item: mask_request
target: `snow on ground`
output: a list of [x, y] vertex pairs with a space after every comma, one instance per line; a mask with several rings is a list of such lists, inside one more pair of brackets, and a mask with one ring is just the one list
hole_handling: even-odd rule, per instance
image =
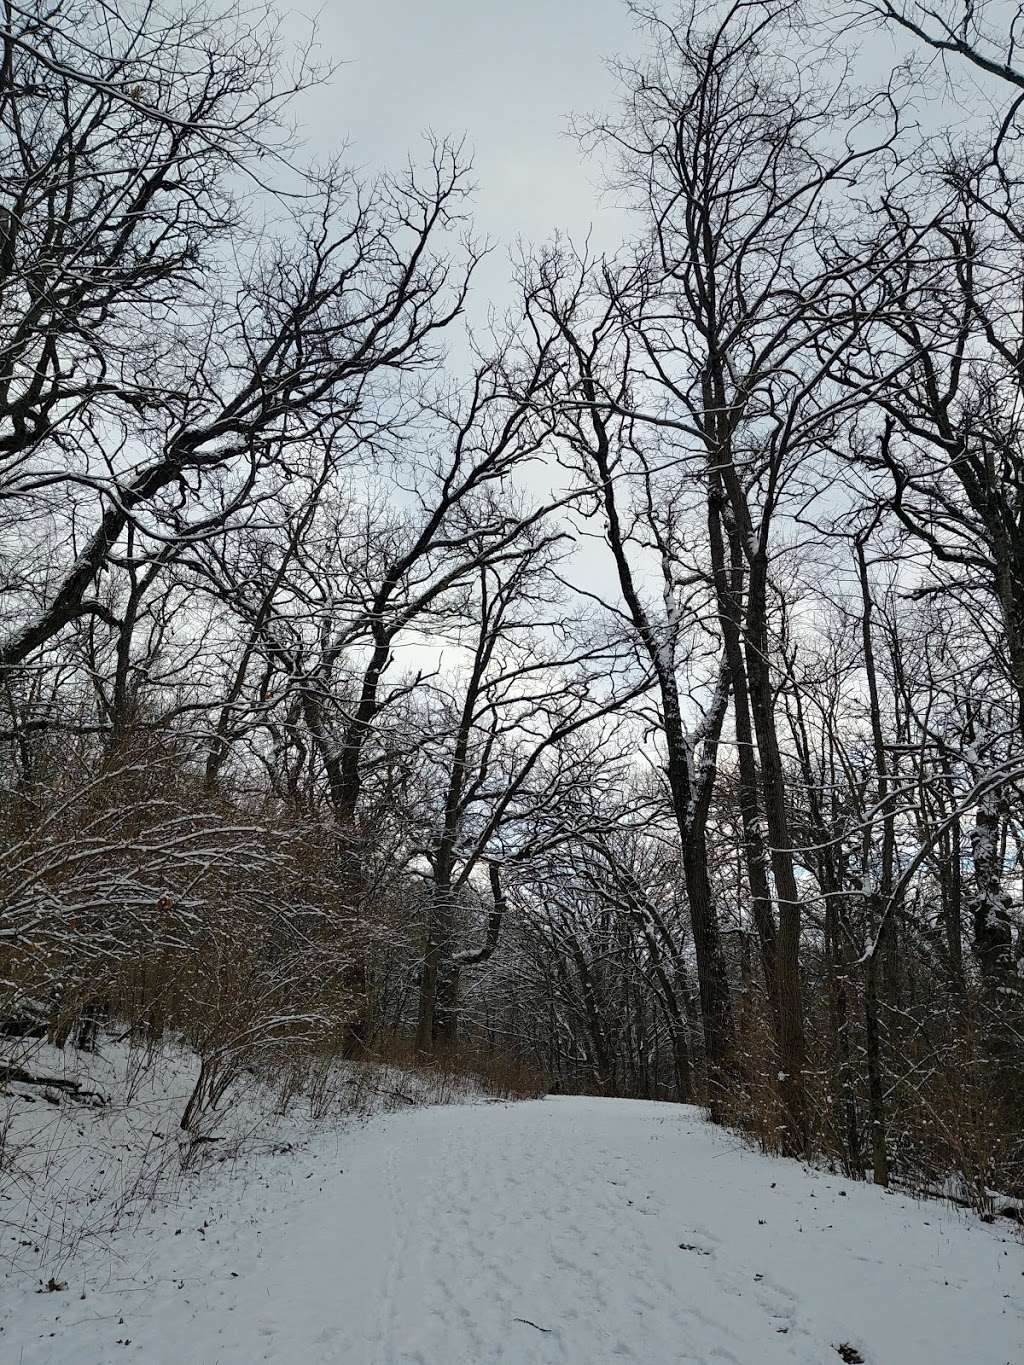
[[176, 1207], [78, 1258], [64, 1291], [38, 1294], [16, 1277], [3, 1283], [0, 1358], [12, 1365], [105, 1365], [134, 1360], [154, 1365], [486, 1365], [683, 1365], [839, 1362], [839, 1346], [871, 1365], [1019, 1365], [1024, 1358], [1024, 1255], [1010, 1224], [988, 1226], [938, 1203], [918, 1202], [755, 1154], [687, 1108], [635, 1101], [550, 1098], [507, 1105], [460, 1105], [387, 1114], [260, 1161], [258, 1179], [212, 1178], [194, 1188]]
[[[1, 1066], [19, 1068], [35, 1077], [56, 1078], [52, 1087], [8, 1079], [0, 1093], [0, 1268], [8, 1280], [24, 1277], [34, 1286], [65, 1282], [79, 1261], [89, 1266], [118, 1255], [119, 1238], [153, 1210], [191, 1209], [212, 1191], [232, 1191], [274, 1169], [275, 1160], [373, 1114], [413, 1104], [482, 1100], [482, 1090], [472, 1079], [442, 1071], [411, 1071], [391, 1064], [302, 1063], [296, 1072], [282, 1064], [271, 1081], [247, 1072], [238, 1077], [219, 1105], [200, 1116], [194, 1144], [178, 1125], [199, 1073], [199, 1059], [188, 1048], [170, 1043], [144, 1050], [106, 1036], [98, 1053], [56, 1048], [41, 1042], [5, 1043]], [[78, 1087], [76, 1095], [58, 1088], [69, 1081]], [[0, 1319], [0, 1363], [6, 1364]]]

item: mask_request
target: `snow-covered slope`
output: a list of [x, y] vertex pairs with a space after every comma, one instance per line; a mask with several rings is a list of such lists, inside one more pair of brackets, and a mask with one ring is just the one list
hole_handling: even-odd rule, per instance
[[97, 1365], [134, 1360], [159, 1365], [328, 1365], [611, 1365], [615, 1362], [827, 1365], [844, 1358], [879, 1365], [1019, 1365], [1024, 1359], [1024, 1254], [1009, 1224], [987, 1226], [935, 1203], [920, 1203], [757, 1155], [683, 1107], [629, 1101], [550, 1097], [543, 1101], [412, 1110], [380, 1117], [297, 1151], [262, 1158], [259, 1181], [204, 1184], [205, 1198], [150, 1218], [103, 1250], [94, 1246], [60, 1292], [35, 1294], [16, 1280], [5, 1284], [0, 1358], [18, 1365]]
[[[99, 1053], [60, 1049], [35, 1041], [3, 1047], [4, 1086], [0, 1091], [0, 1274], [9, 1269], [34, 1284], [63, 1283], [95, 1244], [102, 1248], [135, 1223], [147, 1208], [189, 1207], [212, 1191], [231, 1189], [264, 1176], [265, 1161], [316, 1141], [324, 1130], [334, 1131], [371, 1115], [414, 1104], [481, 1101], [484, 1092], [473, 1078], [439, 1069], [413, 1071], [381, 1062], [358, 1064], [335, 1061], [262, 1078], [248, 1072], [237, 1078], [219, 1105], [204, 1112], [188, 1135], [178, 1125], [199, 1073], [199, 1058], [186, 1047], [169, 1042], [147, 1051], [106, 1036]], [[9, 1079], [11, 1066], [35, 1077], [55, 1078], [54, 1087]], [[0, 1334], [0, 1365], [6, 1364]]]

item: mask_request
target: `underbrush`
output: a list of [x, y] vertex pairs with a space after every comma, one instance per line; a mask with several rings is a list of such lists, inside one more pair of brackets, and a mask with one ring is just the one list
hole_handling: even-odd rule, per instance
[[473, 1090], [494, 1100], [518, 1100], [542, 1097], [548, 1090], [547, 1082], [527, 1065], [512, 1057], [490, 1052], [470, 1045], [457, 1045], [436, 1048], [429, 1060], [419, 1057], [412, 1043], [399, 1037], [370, 1049], [367, 1060], [375, 1067], [390, 1068], [407, 1077], [419, 1078], [438, 1097], [430, 1102], [439, 1103], [459, 1102], [468, 1084]]
[[[882, 1121], [887, 1169], [882, 1183], [915, 1197], [942, 1199], [969, 1209], [987, 1220], [1004, 1215], [1024, 1228], [1024, 1134], [1021, 1129], [1019, 1096], [1006, 1083], [983, 1040], [951, 1031], [930, 1045], [889, 1050], [885, 1062]], [[871, 1117], [866, 1086], [852, 1078], [845, 1089], [836, 1068], [806, 1072], [808, 1142], [805, 1155], [809, 1160], [859, 1180], [873, 1181]], [[723, 1104], [722, 1121], [766, 1154], [779, 1155], [785, 1152], [786, 1119], [777, 1087], [772, 1084], [774, 1062], [770, 1054], [750, 1051]]]

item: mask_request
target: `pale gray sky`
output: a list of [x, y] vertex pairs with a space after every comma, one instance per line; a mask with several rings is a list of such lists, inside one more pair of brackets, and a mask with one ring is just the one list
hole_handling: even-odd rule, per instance
[[500, 245], [478, 280], [479, 291], [500, 299], [507, 273], [507, 252], [519, 236], [538, 243], [560, 227], [579, 239], [593, 224], [595, 245], [612, 249], [622, 234], [622, 216], [599, 202], [597, 164], [584, 161], [565, 127], [570, 114], [611, 107], [617, 86], [603, 59], [634, 49], [638, 41], [622, 0], [326, 0], [317, 17], [322, 55], [342, 64], [327, 88], [309, 95], [299, 108], [311, 151], [322, 155], [348, 141], [350, 163], [371, 168], [402, 165], [408, 155], [421, 156], [424, 131], [466, 137], [473, 156], [478, 191], [474, 216], [478, 232]]
[[[303, 97], [297, 109], [310, 153], [321, 158], [348, 144], [347, 162], [370, 172], [423, 156], [425, 132], [464, 138], [473, 155], [477, 193], [474, 211], [476, 230], [499, 248], [479, 271], [469, 316], [481, 320], [488, 299], [500, 307], [509, 301], [507, 257], [519, 237], [538, 244], [560, 228], [579, 241], [592, 229], [596, 249], [613, 251], [628, 233], [626, 216], [599, 193], [599, 162], [585, 159], [566, 128], [570, 115], [613, 110], [618, 96], [617, 80], [606, 66], [607, 58], [642, 51], [646, 40], [636, 32], [624, 0], [324, 0], [319, 9], [281, 0], [296, 38], [307, 35], [311, 17], [316, 17], [321, 55], [339, 67], [327, 85]], [[861, 26], [853, 39], [862, 51], [856, 75], [870, 84], [882, 79], [909, 46], [894, 33]], [[941, 65], [936, 63], [924, 89], [938, 96], [942, 85]], [[932, 128], [946, 121], [938, 110], [923, 111], [919, 97], [917, 113]], [[833, 14], [846, 19], [845, 0], [830, 0]]]

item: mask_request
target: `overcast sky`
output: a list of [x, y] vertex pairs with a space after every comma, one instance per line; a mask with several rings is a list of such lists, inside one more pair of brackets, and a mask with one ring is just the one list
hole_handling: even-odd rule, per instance
[[[311, 153], [324, 157], [348, 143], [348, 163], [370, 170], [403, 166], [408, 156], [422, 157], [425, 132], [465, 138], [473, 154], [477, 192], [474, 215], [477, 231], [500, 247], [478, 273], [472, 317], [481, 318], [485, 300], [509, 302], [507, 256], [519, 237], [538, 244], [560, 228], [579, 240], [592, 228], [595, 248], [613, 251], [627, 231], [626, 217], [599, 193], [599, 164], [585, 159], [567, 129], [569, 116], [615, 109], [618, 83], [606, 66], [607, 58], [638, 53], [644, 45], [622, 0], [324, 0], [319, 10], [280, 0], [289, 17], [287, 29], [298, 40], [309, 33], [310, 17], [315, 15], [322, 57], [339, 67], [326, 86], [304, 96], [297, 109]], [[912, 48], [890, 31], [862, 27], [857, 33], [859, 78], [883, 83], [894, 62]], [[915, 114], [932, 130], [949, 122], [952, 110], [925, 110], [919, 98]], [[936, 62], [923, 88], [936, 96], [943, 85], [941, 65]]]
[[500, 292], [507, 273], [507, 251], [519, 236], [539, 243], [560, 227], [581, 238], [593, 224], [596, 245], [613, 248], [623, 219], [599, 202], [597, 165], [585, 162], [565, 127], [570, 114], [609, 108], [616, 99], [616, 81], [604, 64], [605, 58], [634, 50], [638, 41], [622, 0], [327, 0], [317, 17], [322, 54], [342, 65], [327, 87], [308, 97], [301, 107], [310, 149], [322, 154], [348, 141], [350, 163], [367, 167], [398, 166], [422, 152], [424, 131], [465, 137], [472, 151], [478, 190], [474, 217], [479, 232], [504, 246], [478, 280], [482, 292]]

